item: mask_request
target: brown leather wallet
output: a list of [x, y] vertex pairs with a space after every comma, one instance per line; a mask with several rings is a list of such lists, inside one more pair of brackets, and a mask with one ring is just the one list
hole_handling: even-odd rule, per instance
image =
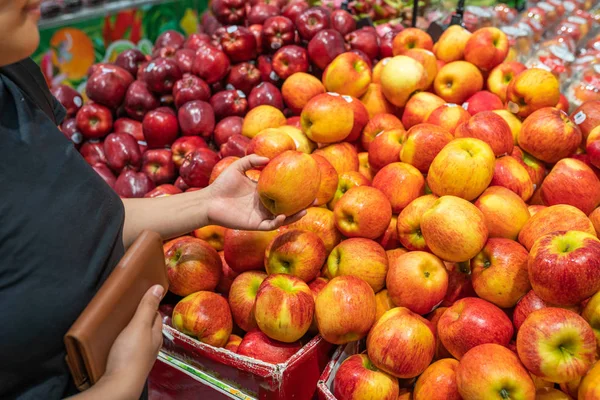
[[67, 354], [67, 363], [75, 383], [79, 390], [84, 390], [95, 384], [104, 374], [109, 352], [116, 338], [131, 320], [144, 294], [154, 285], [159, 284], [168, 290], [168, 281], [161, 238], [156, 232], [144, 231], [131, 246], [92, 300], [64, 337]]

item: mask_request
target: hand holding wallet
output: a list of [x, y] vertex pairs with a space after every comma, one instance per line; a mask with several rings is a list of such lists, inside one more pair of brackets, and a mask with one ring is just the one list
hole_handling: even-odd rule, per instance
[[79, 390], [84, 390], [95, 384], [104, 374], [110, 349], [121, 331], [128, 325], [136, 311], [141, 299], [150, 287], [159, 284], [168, 290], [168, 281], [161, 238], [156, 232], [144, 231], [128, 250], [95, 296], [64, 337], [67, 354], [67, 362], [75, 383]]

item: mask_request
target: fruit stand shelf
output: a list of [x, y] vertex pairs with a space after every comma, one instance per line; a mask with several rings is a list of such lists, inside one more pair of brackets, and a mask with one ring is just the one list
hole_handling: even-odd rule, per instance
[[165, 2], [165, 0], [120, 0], [116, 1], [108, 2], [98, 6], [92, 7], [85, 7], [75, 12], [62, 14], [55, 17], [40, 20], [39, 25], [40, 29], [46, 29], [73, 24], [90, 19], [113, 14], [121, 10], [126, 9], [158, 4]]

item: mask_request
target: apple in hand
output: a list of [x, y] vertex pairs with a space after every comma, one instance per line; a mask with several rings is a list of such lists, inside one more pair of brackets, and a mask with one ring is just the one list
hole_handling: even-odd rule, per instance
[[366, 354], [356, 354], [347, 358], [339, 367], [333, 381], [333, 392], [336, 399], [350, 400], [351, 399], [376, 398], [379, 400], [397, 400], [399, 395], [399, 387], [397, 378], [377, 369], [369, 359]]
[[257, 328], [255, 316], [255, 306], [256, 296], [260, 286], [268, 274], [261, 271], [248, 271], [240, 274], [234, 279], [229, 290], [228, 300], [231, 309], [231, 313], [234, 321], [241, 329], [247, 332]]
[[430, 364], [434, 356], [436, 344], [434, 331], [430, 322], [424, 318], [403, 307], [397, 307], [386, 312], [375, 324], [369, 333], [367, 340], [367, 352], [374, 365], [378, 368], [396, 377], [404, 379], [413, 378], [421, 374]]
[[188, 296], [178, 302], [173, 311], [172, 322], [174, 328], [183, 333], [196, 337], [199, 341], [215, 347], [221, 347], [225, 346], [230, 336], [233, 327], [231, 313], [226, 299], [216, 293], [205, 291], [199, 291]]
[[213, 168], [219, 160], [219, 156], [213, 151], [207, 148], [199, 148], [188, 154], [180, 168], [180, 175], [186, 183], [191, 187], [202, 188], [208, 186], [209, 179]]
[[301, 342], [289, 343], [285, 343], [274, 340], [270, 338], [258, 329], [249, 332], [245, 335], [237, 350], [237, 354], [245, 356], [273, 364], [279, 364], [284, 363], [302, 348]]
[[240, 273], [252, 270], [264, 270], [264, 262], [265, 252], [268, 246], [278, 233], [275, 232], [227, 230], [224, 239], [224, 256], [227, 263], [233, 271]]
[[142, 171], [146, 173], [154, 182], [157, 185], [174, 182], [176, 175], [175, 164], [174, 164], [171, 150], [167, 149], [151, 149], [144, 152], [142, 160]]
[[465, 400], [475, 400], [486, 398], [526, 399], [530, 400], [537, 399], [535, 386], [529, 373], [523, 366], [517, 356], [507, 348], [497, 344], [489, 343], [475, 347], [465, 354], [456, 369], [456, 384], [461, 398]]
[[492, 149], [496, 157], [512, 153], [514, 145], [514, 140], [510, 128], [503, 118], [496, 114], [490, 111], [482, 111], [471, 117], [469, 121], [457, 127], [454, 136], [457, 138], [466, 138], [468, 137], [480, 139], [487, 143]]
[[334, 208], [335, 222], [337, 227], [344, 236], [351, 237], [361, 237], [369, 239], [376, 239], [384, 233], [389, 225], [392, 215], [392, 208], [389, 201], [383, 192], [377, 189], [369, 186], [359, 186], [352, 188], [346, 192], [336, 204]]
[[341, 276], [332, 279], [317, 295], [315, 301], [315, 313], [319, 332], [326, 341], [335, 344], [345, 344], [365, 337], [375, 322], [376, 312], [376, 300], [372, 288], [362, 279], [352, 276]]
[[[286, 151], [273, 159], [263, 170], [259, 179], [257, 188], [262, 204], [274, 215], [292, 215], [310, 206], [314, 201], [318, 193], [320, 178], [319, 168], [315, 160], [309, 155], [295, 151]], [[299, 192], [295, 188], [302, 186], [303, 190]]]
[[334, 248], [329, 255], [325, 269], [328, 277], [333, 278], [340, 276], [355, 276], [362, 279], [369, 284], [375, 293], [378, 292], [384, 288], [386, 275], [388, 271], [388, 260], [385, 251], [382, 246], [373, 240], [361, 238], [352, 238], [343, 241]]
[[430, 312], [441, 303], [446, 294], [448, 286], [448, 276], [444, 264], [439, 258], [432, 254], [420, 251], [411, 251], [391, 261], [386, 280], [386, 285], [390, 297], [395, 305], [407, 308], [417, 314], [423, 315]]
[[194, 238], [185, 237], [174, 239], [165, 245], [165, 260], [169, 282], [169, 290], [175, 294], [181, 296], [186, 296], [199, 291], [213, 291], [216, 287], [221, 277], [222, 271], [222, 267], [221, 260], [217, 252], [206, 242], [202, 240]]
[[104, 151], [108, 165], [115, 173], [119, 174], [125, 169], [130, 169], [135, 171], [139, 170], [142, 164], [142, 156], [137, 141], [130, 135], [126, 133], [113, 133], [108, 135], [104, 141]]
[[118, 177], [115, 183], [114, 188], [118, 195], [123, 198], [142, 198], [147, 193], [156, 187], [154, 183], [144, 172], [137, 172], [130, 170], [124, 170]]
[[438, 323], [438, 333], [443, 344], [453, 356], [460, 360], [469, 350], [486, 343], [493, 343], [505, 346], [510, 342], [514, 331], [511, 321], [501, 309], [491, 303], [479, 298], [470, 297], [458, 300], [444, 312]]
[[550, 382], [561, 383], [572, 381], [581, 377], [589, 370], [596, 358], [596, 342], [593, 330], [583, 318], [574, 312], [560, 308], [547, 307], [536, 311], [529, 315], [518, 331], [517, 340], [517, 349], [519, 357], [527, 369], [535, 375]]
[[257, 324], [261, 331], [272, 339], [288, 343], [294, 342], [303, 337], [312, 323], [315, 306], [311, 290], [305, 282], [294, 276], [286, 274], [274, 274], [268, 276], [262, 283], [257, 293], [255, 305], [255, 315]]
[[99, 139], [107, 135], [111, 131], [113, 123], [113, 119], [111, 111], [107, 108], [99, 104], [91, 103], [85, 105], [77, 112], [76, 119], [76, 124], [79, 131], [85, 139]]
[[274, 238], [267, 248], [265, 254], [265, 267], [268, 274], [290, 274], [308, 283], [317, 277], [327, 257], [327, 253], [323, 242], [318, 235], [310, 231], [306, 231], [294, 229], [289, 229], [284, 231]]
[[285, 152], [291, 150], [296, 150], [296, 145], [291, 137], [275, 128], [269, 128], [264, 130], [251, 140], [246, 150], [246, 154], [256, 154], [260, 156], [272, 159]]
[[448, 400], [463, 400], [459, 393], [456, 381], [456, 370], [459, 364], [459, 361], [449, 358], [445, 358], [432, 363], [418, 378], [415, 385], [413, 395], [414, 400], [427, 400], [437, 398]]

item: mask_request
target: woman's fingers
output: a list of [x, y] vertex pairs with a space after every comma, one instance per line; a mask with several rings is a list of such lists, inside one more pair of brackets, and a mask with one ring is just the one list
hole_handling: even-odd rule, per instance
[[232, 164], [237, 170], [243, 173], [251, 169], [265, 165], [269, 162], [269, 158], [259, 156], [254, 154], [244, 157], [237, 161]]
[[155, 285], [148, 290], [143, 297], [132, 320], [132, 322], [150, 327], [154, 327], [157, 311], [165, 289], [160, 285]]

